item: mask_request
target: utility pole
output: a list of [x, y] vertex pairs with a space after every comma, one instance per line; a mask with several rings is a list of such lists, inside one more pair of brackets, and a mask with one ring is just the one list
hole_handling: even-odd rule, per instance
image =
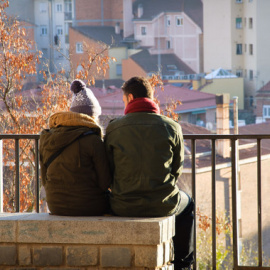
[[53, 33], [53, 0], [49, 0], [48, 2], [49, 10], [48, 8], [49, 31], [49, 49], [50, 47], [49, 63], [50, 71], [53, 72], [54, 72], [54, 52], [53, 45], [54, 47], [53, 39], [54, 41], [53, 36], [54, 36]]
[[[238, 204], [237, 211], [237, 236], [239, 245], [238, 248], [238, 258], [240, 258], [240, 256], [242, 248], [241, 229], [241, 185], [239, 157], [239, 141], [237, 140], [235, 141], [236, 151], [236, 175], [237, 195], [237, 206]], [[238, 123], [238, 97], [234, 95], [233, 100], [233, 105], [234, 125], [234, 134], [239, 134]]]

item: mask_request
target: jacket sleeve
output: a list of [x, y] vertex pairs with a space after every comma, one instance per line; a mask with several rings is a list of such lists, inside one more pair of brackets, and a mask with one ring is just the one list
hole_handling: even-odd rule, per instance
[[45, 135], [47, 131], [45, 130], [43, 130], [40, 135], [39, 148], [39, 160], [40, 164], [41, 176], [42, 185], [45, 186], [46, 182], [46, 176], [47, 170], [44, 164], [45, 163], [44, 158], [44, 152], [43, 154], [44, 150], [44, 133]]
[[177, 134], [176, 132], [175, 141], [175, 146], [173, 155], [172, 170], [172, 174], [174, 175], [175, 179], [176, 183], [178, 178], [182, 173], [182, 172], [184, 161], [184, 144], [183, 137], [180, 125]]
[[114, 175], [114, 166], [115, 168], [114, 163], [113, 152], [113, 148], [110, 144], [109, 141], [109, 137], [107, 136], [105, 136], [105, 139], [104, 139], [106, 151], [107, 156], [109, 164], [111, 174]]
[[109, 167], [109, 164], [108, 159], [106, 154], [105, 145], [103, 141], [99, 138], [97, 136], [97, 139], [95, 143], [95, 151], [93, 157], [93, 161], [96, 171], [98, 177], [99, 183], [98, 183], [101, 189], [105, 191], [108, 189], [111, 183], [111, 179], [112, 179]]

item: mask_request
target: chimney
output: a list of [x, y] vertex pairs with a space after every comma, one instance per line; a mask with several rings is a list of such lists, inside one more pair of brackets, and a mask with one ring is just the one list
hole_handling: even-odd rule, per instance
[[144, 5], [140, 4], [138, 6], [138, 18], [141, 18], [143, 14], [143, 6]]
[[115, 34], [120, 34], [120, 24], [118, 21], [115, 25]]
[[[216, 106], [217, 104], [216, 113], [216, 120], [217, 126], [216, 128], [217, 134], [223, 135], [226, 134], [230, 134], [229, 127], [229, 111], [230, 95], [228, 94], [223, 94], [219, 95], [216, 95]], [[230, 157], [230, 140], [217, 140], [217, 153], [223, 157], [224, 158]]]
[[123, 5], [123, 34], [124, 38], [129, 36], [133, 34], [134, 34], [133, 19], [133, 17], [132, 0], [124, 0]]

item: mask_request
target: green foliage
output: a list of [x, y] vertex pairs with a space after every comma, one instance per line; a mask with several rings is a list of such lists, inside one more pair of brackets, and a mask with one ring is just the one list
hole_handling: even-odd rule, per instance
[[[216, 217], [216, 269], [233, 269], [233, 261], [232, 238], [232, 226], [230, 221], [226, 213], [219, 212]], [[203, 270], [208, 269], [212, 269], [212, 226], [211, 228], [212, 220], [208, 216], [201, 213], [199, 209], [197, 211], [198, 228], [197, 226], [197, 250], [196, 248], [197, 254], [197, 269]], [[243, 241], [241, 251], [239, 257], [239, 265], [248, 266], [258, 266], [258, 247], [256, 241], [248, 240], [244, 242]], [[270, 266], [270, 259], [263, 256], [263, 266]]]

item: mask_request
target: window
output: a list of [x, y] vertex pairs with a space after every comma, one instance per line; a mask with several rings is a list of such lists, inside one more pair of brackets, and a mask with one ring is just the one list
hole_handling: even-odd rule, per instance
[[236, 75], [239, 77], [243, 77], [243, 70], [239, 69], [237, 70], [236, 71]]
[[47, 48], [43, 48], [41, 49], [42, 53], [42, 58], [47, 59], [48, 59], [48, 49]]
[[183, 18], [179, 16], [177, 16], [176, 19], [176, 25], [178, 26], [182, 26], [183, 24]]
[[72, 20], [72, 4], [71, 0], [64, 0], [64, 8], [65, 16], [65, 20]]
[[177, 66], [172, 64], [168, 64], [170, 65], [167, 65], [167, 69], [171, 71], [172, 70], [177, 70]]
[[166, 41], [166, 48], [169, 49], [171, 48], [171, 44], [170, 41]]
[[143, 26], [141, 28], [141, 33], [142, 35], [146, 35], [147, 31], [146, 33], [146, 28], [147, 27]]
[[76, 45], [76, 53], [83, 53], [83, 47], [81, 42], [77, 42]]
[[77, 70], [76, 69], [77, 74], [82, 71], [83, 71], [83, 67], [80, 65], [78, 65]]
[[40, 3], [40, 13], [46, 13], [47, 11], [47, 3]]
[[59, 45], [59, 36], [56, 34], [54, 37], [54, 43], [55, 45]]
[[65, 10], [65, 12], [72, 12], [72, 1], [70, 0], [64, 0]]
[[61, 3], [57, 3], [56, 6], [56, 12], [62, 12], [62, 4]]
[[253, 27], [253, 18], [249, 18], [249, 28], [252, 29]]
[[236, 54], [238, 55], [242, 55], [242, 44], [236, 44]]
[[41, 30], [40, 34], [43, 36], [46, 36], [47, 34], [47, 26], [41, 26]]
[[253, 80], [253, 70], [250, 70], [249, 73], [249, 80]]
[[236, 27], [237, 29], [241, 29], [242, 27], [242, 18], [236, 18]]
[[253, 106], [254, 99], [253, 96], [250, 96], [249, 99], [249, 105], [252, 106]]
[[245, 54], [247, 51], [247, 44], [245, 44]]
[[171, 20], [170, 16], [168, 16], [166, 17], [166, 21], [168, 28], [171, 24]]
[[56, 32], [58, 36], [64, 35], [63, 34], [63, 27], [61, 26], [56, 26]]
[[264, 105], [263, 108], [263, 117], [266, 118], [270, 118], [270, 105]]
[[240, 0], [236, 0], [236, 3], [242, 3], [244, 1]]
[[249, 54], [252, 55], [253, 55], [253, 44], [249, 44]]
[[117, 64], [116, 67], [116, 74], [117, 76], [121, 76], [122, 74], [122, 65], [121, 64]]

